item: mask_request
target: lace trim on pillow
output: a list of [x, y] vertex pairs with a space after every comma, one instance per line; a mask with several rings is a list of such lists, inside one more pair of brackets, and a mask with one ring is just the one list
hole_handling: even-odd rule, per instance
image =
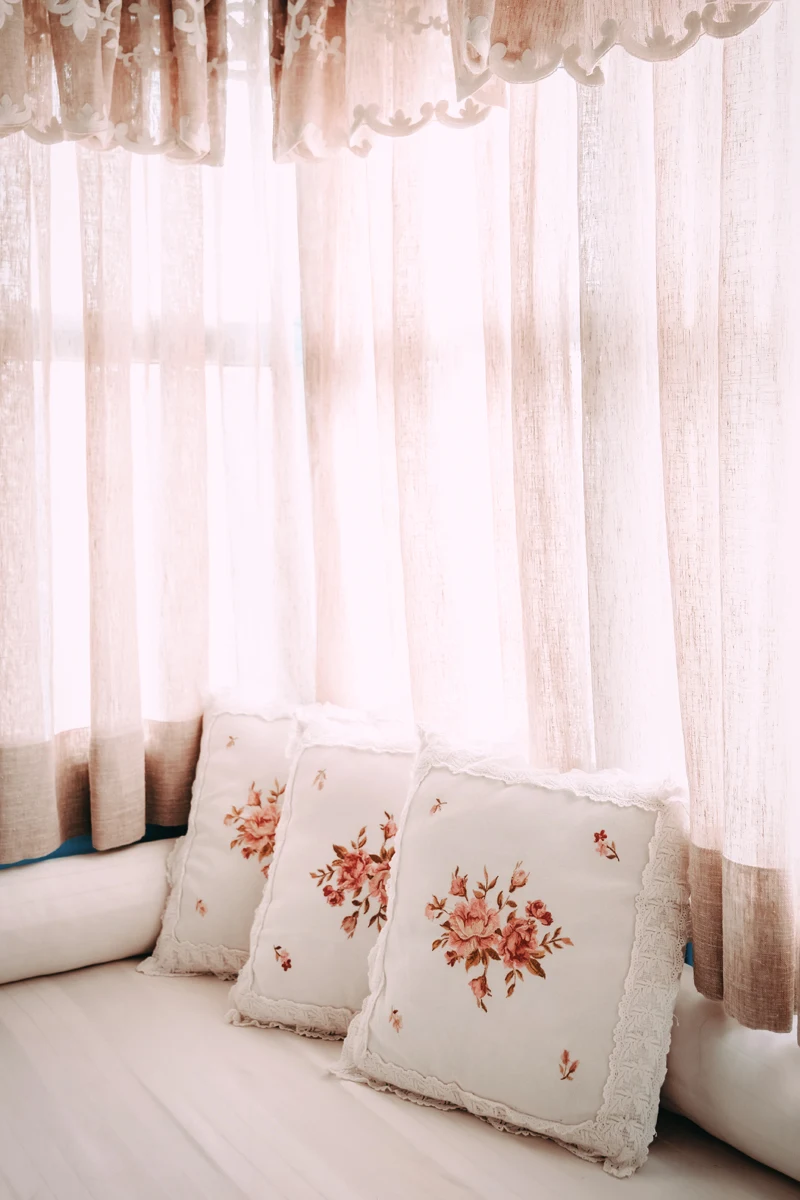
[[282, 703], [268, 704], [255, 708], [229, 697], [219, 697], [211, 701], [204, 712], [202, 742], [193, 789], [187, 832], [185, 836], [178, 839], [167, 861], [168, 895], [162, 918], [162, 927], [152, 955], [136, 967], [144, 974], [157, 975], [182, 974], [213, 974], [225, 979], [235, 979], [248, 959], [248, 952], [239, 948], [185, 941], [176, 937], [175, 932], [180, 915], [185, 873], [197, 829], [198, 808], [201, 802], [208, 763], [211, 732], [214, 723], [220, 716], [239, 716], [254, 717], [268, 722], [293, 718], [296, 708]]
[[[287, 757], [294, 760], [305, 750], [315, 746], [338, 747], [345, 749], [366, 750], [381, 753], [413, 754], [418, 750], [419, 738], [413, 725], [390, 721], [370, 721], [355, 713], [352, 719], [329, 717], [323, 715], [306, 718], [299, 715], [287, 748]], [[292, 799], [287, 786], [287, 804]]]
[[469, 71], [477, 76], [476, 82], [485, 81], [486, 75], [494, 75], [511, 84], [534, 84], [562, 67], [579, 83], [596, 87], [606, 81], [598, 62], [617, 44], [631, 55], [652, 63], [676, 59], [694, 46], [704, 34], [719, 39], [738, 36], [755, 23], [771, 6], [772, 0], [746, 0], [732, 4], [727, 17], [719, 19], [719, 3], [708, 3], [701, 9], [687, 13], [684, 21], [685, 35], [677, 39], [659, 26], [640, 43], [634, 34], [632, 21], [608, 19], [601, 25], [601, 40], [587, 49], [577, 42], [567, 46], [557, 43], [550, 45], [544, 63], [530, 47], [514, 58], [509, 57], [507, 46], [502, 41], [490, 45], [490, 22], [487, 16], [476, 16], [467, 26], [465, 60], [469, 62]]
[[[367, 1048], [370, 1020], [383, 986], [385, 954], [395, 906], [390, 896], [389, 920], [370, 960], [370, 997], [350, 1027], [339, 1064], [331, 1070], [342, 1079], [381, 1085], [402, 1094], [413, 1093], [417, 1102], [463, 1108], [502, 1127], [550, 1137], [581, 1157], [604, 1161], [604, 1170], [618, 1177], [628, 1177], [644, 1163], [654, 1135], [660, 1090], [663, 1084], [688, 927], [687, 818], [684, 806], [678, 802], [642, 803], [629, 796], [613, 798], [601, 796], [618, 804], [660, 808], [636, 905], [635, 933], [630, 965], [620, 1003], [602, 1106], [594, 1119], [572, 1126], [542, 1120], [462, 1090], [458, 1086], [388, 1063]], [[395, 881], [402, 867], [398, 860], [390, 880]], [[574, 794], [587, 795], [586, 787]], [[420, 758], [432, 749], [426, 745]], [[402, 854], [402, 829], [398, 855]]]
[[525, 784], [555, 791], [566, 791], [578, 796], [600, 802], [610, 802], [622, 807], [635, 806], [651, 810], [661, 809], [667, 799], [686, 796], [682, 785], [671, 780], [640, 781], [624, 771], [610, 770], [587, 772], [578, 770], [562, 773], [535, 769], [495, 756], [489, 748], [485, 753], [455, 747], [439, 735], [420, 729], [420, 747], [411, 782], [412, 795], [432, 769], [443, 768], [454, 774], [464, 773], [494, 779], [510, 785]]
[[355, 1014], [351, 1009], [298, 1003], [288, 1000], [270, 1000], [252, 991], [234, 987], [231, 991], [231, 999], [235, 1006], [225, 1015], [228, 1023], [236, 1025], [249, 1025], [267, 1028], [281, 1028], [305, 1036], [330, 1040], [342, 1040]]

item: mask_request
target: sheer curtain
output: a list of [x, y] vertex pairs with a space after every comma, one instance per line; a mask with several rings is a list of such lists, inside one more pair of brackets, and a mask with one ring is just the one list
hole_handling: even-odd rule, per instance
[[511, 96], [475, 127], [454, 131], [434, 120], [412, 137], [381, 139], [370, 153], [275, 168], [269, 157], [266, 32], [252, 7], [248, 59], [231, 73], [226, 166], [217, 170], [6, 138], [0, 145], [0, 312], [0, 830], [6, 860], [44, 852], [91, 821], [100, 849], [137, 838], [146, 819], [175, 823], [185, 815], [204, 691], [229, 685], [293, 700], [323, 699], [526, 745], [534, 763], [687, 775], [692, 801], [694, 943], [696, 984], [746, 1024], [780, 1030], [792, 1025], [797, 971], [798, 885], [796, 536], [800, 447], [796, 313], [798, 298], [798, 12], [776, 4], [740, 39], [701, 39], [690, 55], [655, 67], [617, 49], [604, 59], [605, 87], [580, 90], [564, 71]]

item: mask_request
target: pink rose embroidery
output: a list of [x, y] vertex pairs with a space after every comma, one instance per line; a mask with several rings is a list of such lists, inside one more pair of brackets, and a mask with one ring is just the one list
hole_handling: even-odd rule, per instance
[[397, 834], [397, 826], [391, 813], [385, 813], [386, 821], [381, 825], [382, 843], [378, 853], [370, 853], [367, 848], [367, 833], [366, 826], [359, 831], [357, 839], [350, 843], [350, 848], [337, 844], [333, 845], [334, 857], [332, 861], [310, 875], [316, 882], [328, 904], [334, 907], [342, 905], [348, 895], [352, 896], [353, 911], [343, 918], [340, 926], [350, 939], [354, 935], [360, 916], [368, 916], [374, 907], [368, 925], [376, 924], [379, 932], [386, 919], [387, 885], [395, 849], [390, 843]]
[[403, 1024], [402, 1018], [397, 1009], [392, 1009], [389, 1016], [389, 1022], [394, 1030], [399, 1033], [401, 1031]]
[[442, 934], [432, 942], [432, 951], [443, 949], [446, 963], [451, 968], [462, 961], [466, 972], [479, 967], [480, 973], [467, 981], [481, 1011], [487, 1011], [485, 1000], [492, 996], [487, 974], [493, 963], [502, 963], [508, 969], [505, 977], [506, 999], [513, 994], [525, 971], [542, 979], [547, 978], [541, 961], [556, 951], [573, 945], [571, 939], [563, 935], [561, 927], [540, 936], [539, 924], [546, 927], [553, 923], [553, 917], [543, 900], [528, 901], [522, 915], [512, 893], [526, 886], [530, 877], [519, 861], [514, 866], [507, 891], [500, 890], [494, 897], [499, 877], [490, 878], [485, 866], [482, 879], [468, 896], [468, 876], [456, 868], [452, 874], [449, 895], [443, 899], [435, 895], [425, 907], [426, 918], [439, 924]]
[[530, 901], [526, 904], [525, 911], [527, 916], [532, 919], [537, 920], [544, 926], [550, 926], [553, 922], [552, 914], [547, 910], [544, 902], [540, 900]]
[[343, 855], [338, 871], [336, 883], [338, 888], [345, 892], [351, 891], [357, 893], [362, 887], [367, 878], [371, 861], [368, 854], [359, 849], [352, 852], [347, 852]]
[[292, 967], [291, 959], [287, 951], [278, 945], [273, 946], [276, 960], [280, 965], [283, 971], [288, 971]]
[[369, 896], [377, 898], [380, 906], [385, 907], [387, 903], [387, 883], [391, 868], [391, 862], [387, 860], [373, 865], [369, 875]]
[[572, 1081], [575, 1073], [579, 1066], [579, 1060], [570, 1061], [570, 1056], [569, 1051], [565, 1049], [560, 1058], [560, 1077], [562, 1081]]
[[[286, 789], [276, 779], [265, 804], [262, 799], [262, 790], [257, 790], [254, 781], [251, 785], [245, 805], [240, 808], [234, 807], [224, 816], [224, 825], [233, 825], [238, 835], [230, 842], [230, 848], [240, 847], [242, 856], [246, 859], [256, 856], [260, 864], [274, 853], [276, 832], [280, 817], [280, 801]], [[269, 868], [269, 862], [262, 866], [262, 873], [267, 876]]]
[[610, 860], [620, 861], [614, 842], [608, 842], [608, 835], [604, 829], [594, 833], [595, 850], [602, 856]]
[[538, 950], [538, 943], [536, 935], [537, 927], [535, 921], [523, 920], [512, 914], [503, 930], [499, 946], [499, 950], [505, 967], [522, 968], [526, 967], [531, 956], [544, 957], [544, 952]]
[[447, 947], [455, 952], [459, 957], [469, 960], [476, 956], [475, 961], [480, 959], [481, 952], [487, 952], [495, 949], [498, 943], [499, 917], [498, 910], [488, 908], [484, 900], [476, 896], [469, 904], [463, 903], [456, 904], [450, 916]]

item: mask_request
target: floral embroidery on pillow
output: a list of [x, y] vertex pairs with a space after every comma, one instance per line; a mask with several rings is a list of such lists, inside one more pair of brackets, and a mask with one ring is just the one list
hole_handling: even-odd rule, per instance
[[565, 1049], [562, 1053], [560, 1060], [560, 1077], [562, 1081], [572, 1081], [575, 1073], [579, 1066], [579, 1060], [570, 1061], [570, 1055], [569, 1051]]
[[288, 952], [279, 945], [273, 945], [276, 960], [280, 965], [284, 972], [291, 969], [292, 963]]
[[237, 736], [229, 735], [228, 740], [226, 744], [226, 748], [233, 748], [237, 740]]
[[434, 805], [430, 808], [430, 815], [433, 815], [441, 810], [442, 808], [447, 802], [440, 799], [441, 798], [436, 798]]
[[608, 842], [608, 835], [604, 829], [594, 833], [595, 850], [602, 856], [610, 860], [620, 861], [614, 842]]
[[[262, 790], [256, 790], [254, 781], [251, 785], [245, 806], [238, 808], [234, 805], [230, 812], [225, 815], [223, 823], [227, 826], [233, 825], [237, 831], [237, 836], [230, 842], [230, 849], [240, 846], [242, 856], [246, 859], [256, 856], [261, 864], [265, 858], [270, 858], [274, 852], [276, 831], [280, 818], [279, 801], [285, 791], [285, 785], [281, 786], [276, 778], [273, 789], [269, 792], [266, 804], [262, 801]], [[269, 869], [269, 863], [262, 866], [262, 872], [266, 879]]]
[[514, 993], [517, 982], [524, 980], [523, 969], [542, 979], [547, 978], [541, 962], [547, 955], [573, 944], [560, 927], [542, 937], [539, 926], [551, 926], [553, 917], [542, 900], [527, 901], [522, 917], [513, 894], [527, 885], [530, 876], [519, 861], [512, 872], [507, 893], [502, 890], [494, 898], [490, 898], [498, 883], [498, 875], [490, 880], [485, 866], [483, 879], [468, 898], [468, 876], [460, 873], [458, 865], [452, 875], [449, 893], [457, 902], [448, 909], [449, 898], [439, 899], [435, 894], [424, 909], [428, 920], [438, 921], [445, 935], [432, 942], [432, 952], [444, 947], [446, 964], [451, 967], [462, 961], [466, 972], [482, 966], [483, 972], [467, 981], [479, 1008], [486, 1013], [485, 999], [493, 996], [487, 979], [490, 963], [501, 962], [509, 969], [505, 975], [506, 999]]
[[196, 910], [201, 916], [205, 916], [207, 912], [207, 907], [202, 899], [198, 899], [195, 906]]
[[311, 787], [317, 787], [318, 790], [322, 790], [325, 784], [327, 778], [326, 769], [321, 769], [317, 771]]
[[368, 921], [369, 927], [376, 923], [379, 933], [386, 919], [387, 883], [396, 847], [388, 845], [397, 834], [397, 826], [391, 813], [385, 812], [386, 822], [379, 826], [383, 840], [379, 851], [371, 854], [367, 849], [366, 825], [360, 830], [356, 840], [351, 841], [349, 850], [342, 845], [333, 844], [335, 858], [317, 871], [310, 872], [310, 877], [316, 881], [329, 905], [334, 908], [343, 905], [348, 895], [352, 895], [353, 911], [343, 918], [340, 926], [350, 939], [354, 936], [360, 915], [366, 917], [374, 904], [376, 910]]
[[401, 1031], [403, 1024], [402, 1016], [399, 1014], [398, 1010], [393, 1008], [390, 1013], [389, 1018], [389, 1022], [394, 1030], [399, 1033]]

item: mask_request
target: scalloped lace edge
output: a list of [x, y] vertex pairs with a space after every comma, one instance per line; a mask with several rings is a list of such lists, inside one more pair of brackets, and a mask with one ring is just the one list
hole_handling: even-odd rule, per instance
[[632, 32], [630, 20], [607, 19], [601, 24], [601, 39], [587, 53], [578, 41], [567, 45], [554, 43], [547, 47], [548, 58], [542, 63], [530, 46], [513, 58], [508, 56], [508, 46], [501, 42], [490, 44], [490, 21], [484, 14], [476, 17], [468, 24], [465, 40], [471, 50], [469, 56], [461, 49], [463, 66], [459, 75], [457, 94], [459, 100], [467, 98], [494, 76], [510, 84], [533, 84], [563, 68], [581, 85], [600, 86], [606, 82], [599, 62], [618, 44], [630, 55], [646, 62], [657, 63], [676, 59], [690, 50], [704, 35], [719, 39], [728, 39], [740, 35], [757, 22], [772, 5], [772, 0], [741, 0], [729, 8], [729, 16], [718, 20], [719, 4], [715, 1], [686, 13], [684, 21], [685, 35], [677, 40], [657, 27], [640, 43]]
[[444, 768], [454, 774], [464, 773], [488, 778], [512, 785], [526, 784], [553, 791], [566, 791], [582, 798], [613, 803], [620, 807], [635, 806], [650, 810], [659, 810], [670, 799], [686, 800], [685, 786], [671, 779], [642, 780], [622, 770], [580, 771], [558, 772], [529, 767], [497, 756], [490, 747], [482, 749], [456, 747], [441, 735], [420, 729], [420, 747], [411, 781], [411, 796], [433, 768]]
[[318, 715], [298, 717], [287, 748], [287, 757], [294, 761], [304, 750], [319, 746], [397, 754], [416, 755], [420, 740], [413, 724], [393, 721], [369, 721], [354, 713], [352, 718]]
[[[572, 1126], [540, 1119], [468, 1092], [454, 1085], [387, 1062], [367, 1049], [370, 1020], [383, 986], [384, 962], [394, 908], [390, 897], [389, 920], [370, 958], [370, 996], [350, 1027], [339, 1063], [330, 1070], [341, 1079], [383, 1087], [421, 1103], [464, 1109], [503, 1128], [550, 1138], [579, 1156], [603, 1162], [605, 1172], [622, 1178], [633, 1174], [646, 1160], [655, 1131], [660, 1091], [664, 1081], [674, 1012], [683, 965], [685, 940], [688, 929], [688, 816], [681, 802], [664, 799], [658, 805], [638, 803], [640, 807], [660, 809], [635, 905], [636, 915], [631, 961], [620, 1002], [602, 1104], [594, 1119]], [[614, 799], [619, 806], [638, 804], [634, 798]], [[652, 968], [653, 962], [669, 966], [667, 971]], [[432, 749], [427, 744], [420, 757]]]
[[321, 1005], [305, 1004], [288, 1000], [270, 1000], [250, 990], [235, 986], [231, 989], [230, 1000], [234, 1007], [225, 1015], [229, 1024], [283, 1029], [304, 1036], [329, 1040], [342, 1040], [355, 1014], [354, 1010]]

